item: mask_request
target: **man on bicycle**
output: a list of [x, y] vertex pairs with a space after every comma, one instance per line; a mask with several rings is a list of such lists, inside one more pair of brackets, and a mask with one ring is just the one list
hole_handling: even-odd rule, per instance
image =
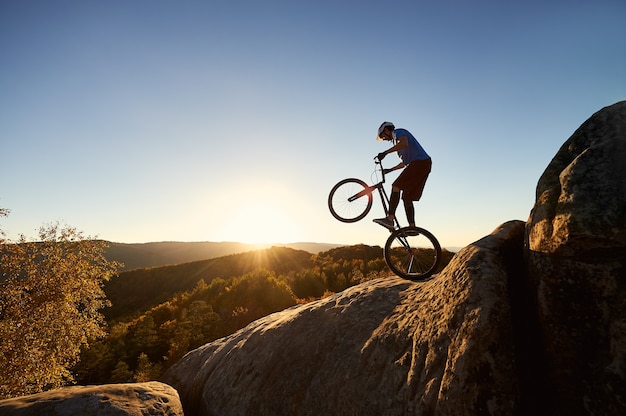
[[404, 169], [393, 183], [388, 216], [384, 218], [374, 219], [373, 221], [391, 230], [395, 230], [395, 213], [400, 200], [402, 198], [409, 226], [415, 226], [415, 212], [413, 202], [420, 200], [425, 184], [431, 170], [431, 158], [415, 138], [408, 130], [397, 128], [390, 122], [383, 122], [378, 130], [377, 140], [393, 141], [394, 145], [387, 150], [378, 154], [377, 158], [382, 161], [386, 155], [395, 151], [401, 159], [400, 163], [392, 168], [383, 170], [385, 174], [398, 169]]

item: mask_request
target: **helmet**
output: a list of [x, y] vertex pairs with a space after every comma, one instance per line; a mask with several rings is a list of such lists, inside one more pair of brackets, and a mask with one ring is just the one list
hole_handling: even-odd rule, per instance
[[380, 136], [380, 135], [386, 127], [390, 127], [393, 129], [395, 128], [394, 124], [390, 122], [386, 121], [382, 123], [378, 129], [378, 131], [377, 140], [379, 141], [383, 140]]

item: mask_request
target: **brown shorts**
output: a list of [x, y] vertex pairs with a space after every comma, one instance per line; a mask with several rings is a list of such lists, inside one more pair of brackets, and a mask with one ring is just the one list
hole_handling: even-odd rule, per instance
[[432, 162], [430, 158], [425, 160], [419, 160], [411, 162], [408, 166], [406, 166], [397, 179], [393, 182], [393, 186], [400, 188], [403, 192], [402, 199], [416, 201], [420, 200], [427, 179], [431, 170]]

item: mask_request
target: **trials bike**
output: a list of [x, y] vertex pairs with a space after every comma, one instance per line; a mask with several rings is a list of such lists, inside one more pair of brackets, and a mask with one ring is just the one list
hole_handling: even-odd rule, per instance
[[[414, 281], [423, 281], [430, 277], [437, 270], [442, 258], [442, 251], [439, 243], [435, 236], [424, 228], [416, 227], [401, 227], [396, 217], [395, 228], [384, 245], [384, 258], [389, 268], [397, 275], [403, 278]], [[332, 188], [328, 197], [328, 205], [331, 213], [337, 220], [347, 223], [356, 222], [366, 217], [373, 205], [373, 194], [378, 191], [386, 216], [388, 214], [389, 204], [389, 198], [384, 188], [385, 174], [380, 159], [374, 158], [376, 166], [373, 176], [382, 178], [377, 183], [370, 185], [360, 179], [354, 178], [345, 179], [339, 182]]]

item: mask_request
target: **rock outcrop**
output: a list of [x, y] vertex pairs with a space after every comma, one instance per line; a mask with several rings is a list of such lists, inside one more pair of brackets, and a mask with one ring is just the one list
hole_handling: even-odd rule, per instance
[[165, 384], [157, 382], [130, 384], [116, 384], [96, 386], [72, 386], [32, 395], [19, 397], [0, 401], [0, 416], [81, 416], [85, 415], [96, 416], [141, 416], [148, 415], [183, 416], [183, 410], [176, 390]]
[[624, 414], [626, 401], [626, 102], [621, 102], [597, 112], [585, 122], [559, 150], [538, 182], [536, 203], [528, 221], [525, 242], [530, 286], [542, 330], [548, 366], [549, 384], [552, 388], [551, 405], [561, 413], [576, 414], [583, 408], [591, 414]]

